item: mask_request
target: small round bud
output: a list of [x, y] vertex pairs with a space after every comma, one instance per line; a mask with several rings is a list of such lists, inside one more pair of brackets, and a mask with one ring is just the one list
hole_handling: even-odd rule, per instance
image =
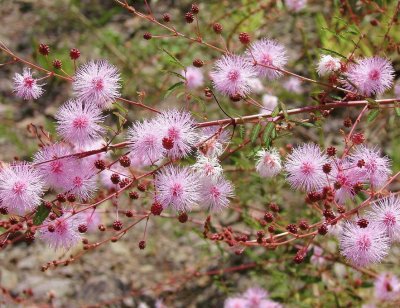
[[80, 224], [78, 227], [78, 231], [81, 233], [86, 233], [88, 229], [87, 225], [85, 224]]
[[275, 227], [272, 225], [270, 225], [267, 230], [269, 231], [267, 232], [274, 233], [275, 231]]
[[57, 195], [57, 201], [61, 203], [66, 202], [67, 200], [65, 195], [61, 193]]
[[71, 201], [71, 203], [76, 201], [76, 196], [73, 194], [68, 194], [67, 199], [70, 203]]
[[98, 224], [98, 229], [101, 231], [105, 231], [106, 229], [104, 225], [100, 224], [99, 226]]
[[266, 214], [265, 212], [264, 219], [265, 221], [269, 223], [273, 222], [274, 218], [273, 214], [269, 212], [267, 212]]
[[361, 168], [365, 166], [365, 161], [362, 159], [357, 162], [357, 167]]
[[221, 24], [216, 22], [217, 23], [212, 24], [214, 25], [212, 26], [215, 33], [220, 34], [222, 32], [223, 28]]
[[241, 95], [237, 93], [238, 94], [230, 95], [229, 97], [231, 101], [235, 102], [239, 102], [242, 98], [242, 97]]
[[359, 219], [357, 222], [357, 225], [361, 228], [366, 228], [368, 226], [369, 222], [367, 219], [361, 218], [363, 219]]
[[293, 259], [296, 264], [299, 264], [303, 262], [305, 258], [305, 254], [301, 251], [299, 251], [294, 258], [295, 259]]
[[298, 232], [297, 226], [294, 224], [289, 224], [288, 226], [287, 224], [286, 230], [290, 232], [290, 233], [297, 234]]
[[362, 144], [365, 140], [365, 138], [363, 134], [364, 133], [356, 133], [351, 136], [351, 138], [352, 142], [357, 145], [358, 145]]
[[310, 227], [308, 222], [305, 220], [301, 220], [299, 223], [299, 228], [304, 231], [309, 229], [309, 227]]
[[326, 235], [328, 231], [328, 229], [326, 225], [324, 224], [318, 227], [318, 234], [322, 235]]
[[270, 203], [269, 207], [271, 211], [275, 212], [276, 213], [280, 211], [280, 210], [279, 206], [275, 203]]
[[191, 5], [191, 12], [194, 14], [198, 14], [199, 12], [199, 8], [198, 4], [195, 3]]
[[351, 118], [348, 117], [344, 119], [343, 125], [348, 128], [350, 128], [353, 124]]
[[171, 18], [170, 14], [166, 13], [164, 14], [163, 15], [163, 21], [166, 22], [170, 22]]
[[48, 225], [48, 228], [47, 228], [49, 232], [53, 233], [55, 230], [55, 226], [53, 225]]
[[180, 223], [184, 223], [187, 222], [188, 218], [188, 216], [186, 212], [181, 212], [178, 217], [178, 219]]
[[200, 68], [201, 67], [205, 64], [204, 63], [201, 59], [194, 59], [193, 62], [193, 66]]
[[194, 14], [191, 12], [187, 12], [185, 15], [185, 19], [187, 23], [192, 23], [194, 20]]
[[244, 32], [243, 32], [239, 34], [239, 39], [242, 44], [246, 45], [250, 43], [250, 35], [248, 33]]
[[133, 191], [132, 191], [130, 192], [129, 193], [129, 197], [132, 199], [138, 199], [139, 198], [139, 194], [137, 192]]
[[371, 25], [374, 26], [378, 26], [379, 25], [379, 21], [376, 19], [372, 19], [370, 22]]
[[353, 184], [353, 190], [355, 194], [356, 192], [356, 194], [360, 192], [360, 190], [361, 192], [363, 188], [363, 184], [360, 182], [356, 183], [354, 186]]
[[1, 207], [0, 208], [0, 214], [5, 215], [9, 214], [8, 213], [8, 208], [3, 206]]
[[259, 230], [259, 232], [258, 230], [256, 234], [258, 238], [261, 238], [265, 236], [265, 232], [263, 230]]
[[131, 181], [127, 178], [123, 178], [125, 179], [122, 179], [119, 183], [120, 188], [126, 187], [130, 182]]
[[74, 48], [73, 47], [70, 51], [70, 58], [73, 60], [75, 60], [79, 58], [80, 56], [80, 51], [78, 49]]
[[115, 173], [111, 175], [110, 179], [113, 184], [118, 184], [120, 181], [120, 175], [116, 173]]
[[174, 146], [174, 141], [173, 139], [168, 137], [164, 137], [162, 140], [162, 144], [165, 149], [167, 150], [171, 150]]
[[120, 156], [119, 162], [122, 167], [129, 167], [131, 165], [131, 161], [129, 157], [125, 155], [121, 157]]
[[49, 214], [49, 218], [50, 220], [54, 220], [58, 217], [57, 216], [56, 214], [52, 212], [52, 213]]
[[339, 205], [337, 208], [338, 213], [343, 214], [346, 212], [346, 208], [343, 206]]
[[324, 173], [329, 174], [331, 172], [332, 168], [331, 164], [329, 163], [325, 163], [327, 164], [324, 164], [322, 168]]
[[48, 201], [44, 201], [43, 205], [48, 209], [51, 210], [52, 208], [52, 203]]
[[162, 213], [163, 209], [162, 205], [160, 203], [156, 202], [151, 206], [151, 213], [156, 216], [160, 215]]
[[128, 218], [133, 217], [133, 212], [129, 210], [125, 212], [126, 217], [130, 217]]
[[106, 164], [105, 164], [104, 160], [96, 160], [94, 164], [96, 168], [100, 170], [104, 170], [106, 168]]
[[147, 188], [145, 184], [143, 183], [139, 183], [137, 187], [139, 191], [144, 192], [145, 192]]
[[138, 245], [141, 250], [145, 249], [146, 245], [146, 242], [143, 240], [141, 240]]
[[335, 156], [336, 154], [336, 148], [332, 146], [330, 147], [328, 147], [326, 152], [328, 152], [326, 153], [330, 156]]
[[152, 38], [152, 34], [148, 32], [146, 32], [145, 34], [144, 32], [143, 38], [146, 40], [150, 40]]
[[40, 44], [38, 49], [40, 54], [41, 54], [45, 56], [49, 55], [50, 51], [50, 47], [46, 44], [42, 44], [44, 43]]
[[122, 222], [118, 220], [117, 220], [113, 222], [113, 228], [115, 231], [119, 231], [122, 230], [123, 226]]
[[53, 67], [56, 69], [61, 69], [62, 65], [62, 62], [60, 60], [56, 59], [53, 61]]

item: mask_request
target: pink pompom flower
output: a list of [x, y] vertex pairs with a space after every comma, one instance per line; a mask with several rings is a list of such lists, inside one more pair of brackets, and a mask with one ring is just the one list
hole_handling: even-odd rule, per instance
[[287, 156], [286, 162], [284, 167], [287, 172], [288, 176], [287, 178], [292, 187], [296, 189], [302, 189], [308, 192], [321, 189], [326, 181], [326, 176], [324, 173], [322, 168], [328, 161], [327, 157], [316, 144], [304, 144], [293, 149], [292, 153]]
[[131, 155], [135, 157], [145, 165], [150, 165], [158, 161], [163, 158], [165, 151], [162, 145], [162, 135], [158, 128], [158, 124], [156, 120], [144, 120], [141, 122], [135, 122], [132, 127], [128, 129], [127, 137], [127, 141], [130, 142]]
[[34, 155], [33, 161], [48, 186], [55, 189], [60, 189], [64, 188], [71, 172], [78, 167], [78, 162], [76, 158], [70, 155], [72, 154], [71, 149], [65, 145], [60, 143], [57, 143], [52, 145], [44, 147]]
[[386, 301], [393, 301], [400, 298], [400, 282], [398, 278], [393, 274], [384, 272], [379, 275], [374, 282], [374, 294], [376, 299]]
[[95, 104], [87, 103], [77, 100], [70, 100], [60, 108], [55, 116], [57, 123], [57, 133], [66, 141], [81, 147], [92, 143], [99, 138], [106, 130], [99, 124], [102, 124], [104, 120], [104, 116], [102, 116], [101, 111]]
[[224, 308], [248, 308], [248, 302], [246, 299], [237, 297], [233, 297], [231, 298], [227, 298], [224, 303]]
[[369, 183], [376, 188], [378, 188], [385, 184], [389, 177], [391, 173], [390, 164], [390, 160], [386, 157], [381, 157], [380, 149], [374, 148], [369, 148], [363, 145], [360, 145], [355, 148], [353, 153], [350, 155], [350, 159], [353, 165], [357, 166], [358, 162], [363, 161], [364, 165], [360, 168], [358, 167], [354, 169], [355, 176], [364, 182]]
[[40, 97], [44, 92], [42, 85], [37, 83], [37, 79], [33, 78], [30, 68], [24, 68], [23, 72], [22, 74], [16, 73], [13, 79], [14, 83], [14, 88], [13, 92], [15, 92], [17, 96], [25, 100], [36, 99]]
[[85, 102], [97, 104], [101, 109], [109, 108], [113, 100], [114, 100], [120, 96], [119, 88], [121, 87], [120, 82], [120, 76], [117, 68], [104, 60], [97, 61], [91, 61], [79, 67], [74, 77], [73, 84], [73, 92], [79, 99]]
[[199, 202], [199, 186], [198, 177], [187, 167], [182, 167], [166, 166], [161, 171], [156, 174], [155, 182], [156, 194], [155, 199], [165, 208], [171, 207], [176, 211], [188, 211]]
[[221, 93], [225, 95], [232, 96], [240, 95], [241, 96], [245, 96], [251, 92], [251, 86], [252, 78], [256, 77], [255, 71], [251, 63], [244, 58], [236, 55], [226, 55], [221, 58], [215, 62], [214, 68], [210, 75], [213, 82], [215, 88]]
[[216, 178], [203, 178], [200, 182], [200, 189], [199, 193], [200, 197], [200, 203], [202, 207], [207, 208], [214, 212], [220, 211], [229, 206], [230, 201], [229, 199], [234, 197], [234, 188], [233, 184], [221, 176]]
[[385, 230], [390, 239], [394, 241], [400, 241], [400, 199], [394, 196], [390, 196], [379, 200], [374, 203], [370, 211], [366, 215], [368, 219], [379, 227]]
[[209, 178], [216, 178], [222, 175], [223, 171], [222, 167], [221, 166], [217, 157], [213, 156], [209, 157], [202, 154], [203, 153], [198, 153], [196, 160], [196, 162], [192, 167], [193, 171], [197, 174], [202, 178], [204, 177]]
[[82, 200], [87, 200], [91, 199], [94, 195], [97, 189], [96, 179], [94, 171], [92, 166], [87, 166], [83, 163], [81, 163], [79, 168], [74, 169], [71, 173], [68, 179], [65, 190], [70, 193], [75, 194], [78, 199]]
[[41, 197], [44, 191], [44, 183], [42, 178], [40, 172], [35, 169], [28, 163], [18, 163], [20, 162], [6, 166], [0, 170], [0, 198], [2, 206], [6, 206], [10, 213], [14, 213], [20, 215], [24, 215], [26, 212], [34, 210], [41, 202]]
[[305, 8], [307, 4], [307, 0], [285, 0], [285, 4], [288, 10], [289, 10], [293, 12], [298, 12]]
[[224, 148], [228, 143], [230, 138], [229, 134], [226, 130], [222, 130], [220, 127], [216, 127], [206, 127], [201, 130], [199, 138], [199, 142], [201, 145], [201, 150], [204, 155], [209, 156], [218, 156], [222, 154], [224, 150]]
[[248, 302], [249, 307], [260, 307], [261, 304], [264, 299], [265, 301], [268, 297], [268, 293], [263, 289], [259, 287], [254, 287], [247, 289], [243, 294], [243, 298], [245, 298]]
[[386, 231], [374, 224], [369, 224], [367, 228], [360, 228], [355, 222], [346, 222], [343, 227], [340, 237], [340, 249], [343, 256], [344, 256], [353, 264], [360, 267], [364, 267], [370, 264], [380, 262], [388, 253], [390, 246], [390, 241], [386, 234]]
[[201, 69], [192, 66], [188, 66], [190, 67], [186, 67], [181, 73], [183, 77], [184, 76], [186, 80], [185, 82], [188, 89], [195, 89], [202, 86], [204, 82], [204, 77]]
[[[40, 238], [44, 241], [51, 247], [56, 250], [61, 249], [67, 250], [76, 245], [80, 241], [81, 237], [79, 233], [78, 228], [80, 224], [84, 223], [80, 215], [72, 215], [69, 211], [64, 211], [63, 215], [53, 220], [46, 218], [40, 231]], [[55, 227], [54, 228], [53, 232], [49, 231], [49, 226]]]
[[263, 177], [272, 177], [276, 176], [280, 172], [282, 168], [281, 159], [279, 154], [276, 148], [272, 148], [268, 150], [262, 149], [256, 153], [256, 157], [258, 157], [258, 159], [256, 163], [256, 171]]
[[352, 199], [355, 194], [354, 187], [361, 179], [356, 171], [358, 167], [353, 164], [346, 158], [342, 160], [331, 160], [332, 169], [328, 177], [329, 181], [335, 186], [335, 200], [342, 204], [348, 199]]
[[322, 55], [318, 63], [317, 67], [317, 71], [320, 77], [321, 76], [326, 76], [331, 74], [337, 71], [341, 68], [341, 63], [339, 58], [333, 57], [330, 55]]
[[302, 83], [298, 78], [294, 77], [290, 77], [285, 81], [283, 82], [283, 86], [287, 91], [292, 92], [296, 94], [302, 94], [304, 91], [302, 85]]
[[246, 52], [246, 59], [251, 63], [255, 63], [255, 71], [259, 77], [265, 77], [271, 80], [279, 78], [283, 73], [273, 68], [283, 69], [287, 62], [287, 59], [285, 47], [277, 42], [276, 41], [264, 38], [255, 42], [251, 44], [249, 48]]
[[371, 57], [358, 60], [357, 63], [350, 65], [347, 72], [345, 74], [346, 79], [343, 82], [345, 88], [359, 93], [366, 96], [369, 96], [383, 93], [387, 90], [392, 87], [394, 78], [394, 70], [392, 64], [386, 59], [378, 57]]
[[[162, 140], [167, 156], [173, 159], [186, 157], [191, 151], [198, 139], [198, 135], [195, 129], [195, 121], [189, 112], [173, 109], [164, 112], [155, 119], [155, 121], [158, 125], [158, 134], [162, 135]], [[169, 146], [165, 146], [165, 144], [169, 144]]]

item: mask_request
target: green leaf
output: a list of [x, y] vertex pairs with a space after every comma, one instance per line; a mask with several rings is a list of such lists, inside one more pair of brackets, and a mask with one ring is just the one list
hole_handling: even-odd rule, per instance
[[289, 116], [286, 110], [286, 107], [284, 103], [280, 101], [279, 100], [279, 104], [280, 108], [282, 111], [286, 120], [289, 120]]
[[33, 219], [33, 221], [34, 225], [38, 225], [42, 224], [45, 219], [46, 219], [50, 212], [50, 209], [49, 209], [42, 204], [38, 207], [38, 208]]
[[330, 49], [324, 48], [319, 48], [322, 50], [327, 52], [338, 56], [342, 58], [347, 59], [345, 56], [337, 52]]
[[164, 99], [168, 97], [171, 93], [180, 87], [184, 85], [184, 83], [185, 82], [181, 81], [179, 82], [178, 82], [174, 84], [170, 87], [167, 90], [164, 96]]
[[276, 106], [272, 112], [271, 115], [271, 117], [275, 117], [279, 114], [280, 110], [279, 106]]
[[257, 138], [261, 128], [261, 124], [259, 121], [253, 128], [251, 135], [251, 142], [254, 143]]
[[271, 137], [273, 130], [274, 132], [275, 124], [273, 122], [269, 122], [267, 125], [265, 130], [264, 131], [263, 138], [263, 142], [267, 148], [268, 147], [269, 147], [271, 143], [272, 139]]
[[118, 103], [116, 102], [115, 101], [113, 106], [117, 108], [120, 112], [124, 114], [128, 114], [128, 110], [124, 107]]
[[380, 109], [372, 109], [369, 113], [367, 118], [367, 122], [370, 123], [371, 123], [376, 119], [380, 112]]
[[185, 67], [176, 57], [166, 50], [167, 49], [162, 48], [161, 50], [167, 54], [170, 58], [171, 62], [172, 63], [176, 64], [184, 69], [185, 69]]

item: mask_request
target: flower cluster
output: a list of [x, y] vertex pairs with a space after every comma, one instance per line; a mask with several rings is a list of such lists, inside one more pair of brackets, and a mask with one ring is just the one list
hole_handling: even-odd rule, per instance
[[279, 303], [274, 301], [269, 298], [269, 294], [263, 289], [258, 287], [254, 287], [246, 290], [245, 292], [234, 297], [230, 297], [226, 299], [224, 304], [224, 308], [279, 308], [283, 306]]

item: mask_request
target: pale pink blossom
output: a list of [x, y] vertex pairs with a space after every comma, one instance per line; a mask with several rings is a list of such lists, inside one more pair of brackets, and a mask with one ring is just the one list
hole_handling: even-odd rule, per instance
[[261, 112], [269, 111], [272, 112], [278, 104], [278, 97], [268, 94], [264, 94], [262, 97], [262, 104], [264, 108], [261, 109]]
[[209, 156], [218, 156], [223, 154], [224, 148], [229, 142], [230, 137], [228, 131], [224, 130], [220, 127], [212, 126], [214, 127], [206, 127], [201, 130], [199, 138], [199, 142], [201, 145], [201, 150], [204, 155]]
[[221, 176], [216, 178], [202, 178], [200, 182], [200, 191], [199, 189], [200, 205], [203, 207], [215, 212], [221, 211], [225, 208], [229, 206], [230, 198], [234, 198], [234, 187], [232, 183]]
[[386, 301], [393, 301], [400, 298], [400, 282], [398, 278], [393, 274], [384, 272], [384, 273], [379, 274], [374, 283], [374, 294], [376, 299]]
[[196, 160], [196, 162], [192, 167], [195, 173], [199, 175], [199, 177], [215, 178], [221, 176], [223, 172], [223, 170], [221, 166], [217, 157], [213, 156], [209, 157], [202, 154], [203, 153], [198, 153]]
[[246, 52], [246, 58], [250, 63], [254, 63], [256, 72], [259, 77], [265, 77], [271, 80], [279, 78], [283, 73], [278, 70], [274, 68], [283, 69], [287, 62], [287, 57], [285, 47], [277, 42], [276, 41], [264, 38], [255, 42], [251, 44], [249, 48]]
[[272, 148], [268, 150], [262, 149], [257, 152], [256, 156], [258, 159], [256, 163], [256, 171], [263, 177], [272, 177], [276, 176], [280, 172], [282, 168], [281, 159], [278, 151], [276, 148]]
[[285, 4], [288, 10], [295, 12], [298, 12], [305, 8], [307, 4], [307, 0], [285, 0]]
[[321, 76], [326, 76], [331, 74], [337, 71], [341, 68], [341, 63], [339, 58], [333, 57], [330, 55], [322, 55], [318, 63], [317, 67], [317, 71], [320, 77]]
[[302, 85], [302, 83], [299, 78], [294, 77], [290, 77], [285, 81], [283, 82], [283, 86], [288, 92], [292, 92], [296, 94], [302, 94], [304, 91]]
[[14, 88], [13, 92], [15, 92], [17, 96], [25, 100], [33, 99], [37, 99], [42, 95], [44, 91], [42, 87], [42, 84], [38, 84], [37, 79], [33, 78], [30, 68], [24, 68], [23, 73], [21, 74], [16, 73], [13, 79], [14, 83]]
[[6, 165], [0, 171], [0, 195], [1, 205], [7, 208], [9, 212], [14, 214], [23, 215], [27, 212], [32, 211], [41, 204], [41, 197], [44, 191], [44, 183], [42, 178], [40, 172], [27, 163], [16, 162], [10, 165]]
[[186, 69], [181, 72], [181, 75], [185, 77], [185, 81], [187, 88], [191, 89], [195, 89], [202, 86], [204, 82], [204, 78], [202, 70], [200, 68], [192, 67], [194, 66], [190, 66], [185, 68]]

